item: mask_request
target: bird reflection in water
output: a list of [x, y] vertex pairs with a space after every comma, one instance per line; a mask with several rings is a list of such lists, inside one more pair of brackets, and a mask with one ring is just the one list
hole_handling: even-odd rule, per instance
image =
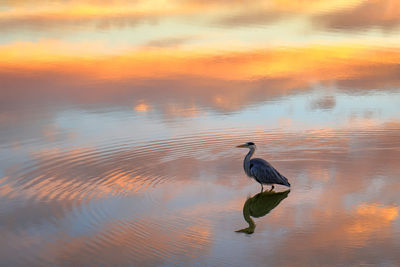
[[249, 225], [249, 227], [235, 231], [238, 232], [243, 232], [248, 234], [252, 234], [254, 232], [256, 225], [251, 217], [256, 218], [263, 217], [276, 207], [278, 206], [280, 202], [288, 196], [290, 190], [286, 190], [288, 191], [281, 192], [267, 191], [261, 192], [246, 200], [243, 207], [243, 214], [244, 218]]

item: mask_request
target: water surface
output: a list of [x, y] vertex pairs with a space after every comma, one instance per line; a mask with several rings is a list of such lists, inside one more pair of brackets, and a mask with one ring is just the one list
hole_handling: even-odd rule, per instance
[[[299, 4], [288, 1], [255, 2], [244, 7], [242, 1], [134, 1], [70, 1], [48, 2], [7, 1], [0, 5], [0, 230], [1, 238], [0, 249], [1, 266], [88, 266], [93, 265], [120, 266], [225, 266], [263, 265], [276, 266], [367, 265], [396, 266], [400, 264], [400, 201], [398, 195], [400, 188], [400, 6], [393, 1], [304, 1]], [[260, 193], [260, 186], [243, 174], [242, 161], [247, 151], [234, 146], [248, 141], [257, 143], [256, 156], [267, 160], [289, 179], [292, 188], [277, 186], [274, 192]], [[250, 227], [252, 231], [235, 232]]]

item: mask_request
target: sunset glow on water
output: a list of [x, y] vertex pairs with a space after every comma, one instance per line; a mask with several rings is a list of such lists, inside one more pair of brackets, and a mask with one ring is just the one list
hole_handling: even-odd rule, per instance
[[[400, 51], [400, 2], [392, 0], [310, 1], [218, 1], [198, 0], [149, 1], [104, 0], [32, 1], [17, 0], [0, 2], [0, 245], [0, 266], [356, 266], [361, 265], [396, 266], [400, 264]], [[249, 141], [257, 144], [256, 156], [267, 160], [290, 180], [291, 189], [278, 185], [272, 192], [260, 193], [260, 184], [244, 175], [243, 159], [248, 150], [235, 147]], [[234, 232], [249, 226], [249, 218], [255, 223], [254, 234]]]

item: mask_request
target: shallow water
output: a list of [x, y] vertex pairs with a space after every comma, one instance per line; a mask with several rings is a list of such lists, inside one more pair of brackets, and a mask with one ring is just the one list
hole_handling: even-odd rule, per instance
[[[38, 2], [35, 6], [24, 1], [2, 3], [0, 25], [0, 168], [0, 265], [9, 266], [79, 265], [164, 266], [174, 265], [243, 266], [399, 265], [400, 233], [400, 164], [400, 75], [399, 4], [389, 1], [312, 1], [300, 5], [278, 0], [266, 5], [255, 2], [244, 9], [240, 2], [206, 1], [171, 2], [163, 11], [156, 8], [160, 1], [130, 3], [117, 1], [112, 5], [99, 1]], [[277, 186], [273, 192], [260, 193], [260, 186], [243, 174], [242, 161], [248, 150], [234, 147], [248, 141], [257, 143], [256, 156], [267, 160], [289, 179], [292, 188]]]

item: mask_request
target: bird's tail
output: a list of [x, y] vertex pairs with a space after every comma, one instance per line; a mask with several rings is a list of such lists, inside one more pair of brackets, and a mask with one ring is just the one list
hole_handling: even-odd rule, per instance
[[284, 176], [282, 176], [284, 182], [283, 186], [284, 185], [288, 187], [292, 186], [291, 185], [288, 181], [288, 179]]

